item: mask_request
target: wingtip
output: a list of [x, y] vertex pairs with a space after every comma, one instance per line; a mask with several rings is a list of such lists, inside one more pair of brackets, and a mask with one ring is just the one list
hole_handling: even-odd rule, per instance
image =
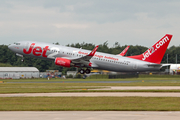
[[99, 46], [98, 44], [91, 52], [88, 56], [94, 56], [94, 55], [96, 52]]
[[166, 34], [165, 36], [173, 37], [172, 36], [174, 35], [170, 34]]

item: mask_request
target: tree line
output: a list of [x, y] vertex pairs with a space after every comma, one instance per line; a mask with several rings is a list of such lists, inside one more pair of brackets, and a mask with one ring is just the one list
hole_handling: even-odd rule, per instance
[[[38, 68], [40, 72], [43, 72], [47, 70], [58, 70], [64, 74], [67, 72], [65, 71], [73, 71], [77, 69], [73, 67], [71, 68], [64, 68], [60, 66], [56, 66], [53, 61], [51, 61], [40, 59], [29, 57], [24, 56], [24, 62], [21, 62], [21, 57], [16, 56], [15, 53], [10, 50], [9, 50], [7, 45], [0, 45], [0, 67], [9, 67], [13, 66], [20, 67], [34, 67]], [[176, 54], [177, 56], [177, 63], [180, 63], [180, 47], [178, 46], [172, 46], [167, 49], [165, 54], [163, 58], [161, 63], [167, 63], [167, 53], [168, 55], [168, 63], [176, 63]], [[108, 43], [107, 41], [100, 45], [99, 44], [98, 52], [102, 52], [116, 55], [123, 51], [127, 46], [127, 45], [122, 46], [117, 42], [114, 43], [113, 47], [108, 47]], [[137, 46], [130, 45], [130, 47], [125, 56], [137, 55], [141, 54], [147, 50], [148, 48], [143, 46], [135, 45]], [[93, 50], [94, 47], [95, 49], [95, 44], [89, 43], [84, 43], [85, 42], [81, 43], [69, 44], [66, 46], [72, 47], [85, 49], [89, 50]], [[53, 43], [56, 44], [60, 44], [58, 43]]]

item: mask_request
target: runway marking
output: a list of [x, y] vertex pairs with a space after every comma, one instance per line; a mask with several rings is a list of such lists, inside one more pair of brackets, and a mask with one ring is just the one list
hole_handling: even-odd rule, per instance
[[2, 120], [41, 120], [39, 119], [48, 120], [89, 120], [117, 120], [121, 119], [130, 120], [179, 120], [180, 116], [180, 112], [160, 112], [152, 111], [154, 112], [146, 111], [1, 111], [0, 114]]

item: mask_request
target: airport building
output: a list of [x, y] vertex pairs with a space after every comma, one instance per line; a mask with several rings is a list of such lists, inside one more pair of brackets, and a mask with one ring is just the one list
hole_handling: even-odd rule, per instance
[[39, 78], [39, 70], [35, 67], [0, 67], [0, 79], [13, 79], [28, 78]]
[[172, 75], [176, 74], [180, 74], [180, 64], [169, 64], [170, 68], [169, 66], [169, 73]]

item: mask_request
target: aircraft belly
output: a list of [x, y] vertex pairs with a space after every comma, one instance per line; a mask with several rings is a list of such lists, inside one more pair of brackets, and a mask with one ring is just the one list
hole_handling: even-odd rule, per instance
[[111, 71], [122, 72], [127, 72], [132, 71], [131, 68], [131, 66], [127, 67], [127, 65], [123, 65], [114, 63], [110, 63], [104, 62], [100, 61], [102, 62], [95, 62], [97, 65], [99, 69], [107, 70]]
[[98, 67], [98, 69], [109, 70], [109, 71], [124, 72], [141, 72], [148, 71], [152, 71], [156, 70], [156, 71], [160, 69], [159, 67], [149, 67], [148, 65], [140, 64], [133, 64], [135, 63], [130, 64], [126, 65], [128, 64], [121, 64], [111, 63], [107, 62], [109, 63], [102, 61], [95, 61], [95, 63]]

